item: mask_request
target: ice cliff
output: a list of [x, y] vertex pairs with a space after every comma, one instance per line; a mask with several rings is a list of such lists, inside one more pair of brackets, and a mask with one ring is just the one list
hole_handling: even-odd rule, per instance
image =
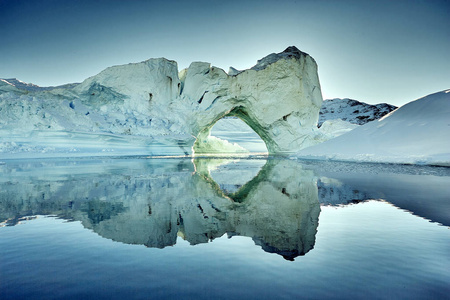
[[[163, 58], [151, 59], [143, 62], [111, 67], [80, 83], [50, 88], [42, 88], [18, 82], [0, 81], [0, 134], [2, 138], [0, 149], [3, 153], [50, 152], [84, 151], [82, 141], [91, 140], [84, 145], [94, 151], [108, 151], [108, 144], [112, 150], [129, 145], [138, 145], [143, 153], [154, 154], [190, 154], [194, 151], [200, 153], [205, 150], [211, 128], [219, 120], [227, 116], [235, 116], [243, 120], [263, 139], [270, 154], [281, 154], [292, 153], [319, 142], [316, 126], [322, 99], [316, 63], [312, 57], [294, 47], [289, 47], [285, 51], [265, 57], [249, 70], [235, 71], [230, 74], [205, 62], [193, 62], [188, 68], [178, 72], [177, 62]], [[164, 150], [151, 150], [159, 144], [172, 147]]]

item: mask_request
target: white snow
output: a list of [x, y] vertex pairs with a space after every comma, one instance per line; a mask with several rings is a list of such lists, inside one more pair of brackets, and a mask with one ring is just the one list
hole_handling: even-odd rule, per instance
[[4, 79], [0, 79], [0, 81], [9, 85], [14, 86], [13, 84]]
[[446, 91], [442, 91], [411, 102], [390, 113], [378, 121], [374, 121], [353, 130], [348, 133], [318, 145], [301, 150], [297, 156], [304, 159], [325, 159], [349, 161], [381, 162], [392, 163], [446, 165], [450, 165], [450, 94]]
[[319, 127], [319, 132], [322, 133], [323, 137], [323, 141], [329, 140], [335, 138], [352, 130], [359, 127], [359, 125], [353, 124], [349, 122], [341, 120], [342, 119], [332, 119], [324, 122], [320, 128]]
[[0, 81], [1, 81], [15, 87], [20, 90], [27, 91], [34, 91], [32, 92], [51, 90], [59, 88], [71, 88], [79, 84], [77, 83], [73, 83], [65, 84], [61, 86], [41, 87], [32, 83], [27, 83], [22, 81], [15, 78], [11, 78], [9, 79], [0, 79]]

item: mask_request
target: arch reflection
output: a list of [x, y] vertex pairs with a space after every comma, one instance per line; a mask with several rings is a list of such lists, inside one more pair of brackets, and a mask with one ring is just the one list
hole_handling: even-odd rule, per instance
[[193, 245], [208, 242], [226, 234], [230, 237], [237, 235], [250, 237], [267, 252], [276, 253], [289, 260], [306, 253], [314, 247], [320, 210], [317, 187], [312, 171], [302, 169], [301, 164], [294, 164], [288, 160], [267, 160], [254, 177], [234, 191], [223, 190], [210, 174], [211, 166], [219, 167], [235, 161], [209, 159], [173, 160], [140, 160], [124, 163], [86, 162], [73, 165], [51, 163], [29, 166], [34, 171], [23, 176], [13, 176], [1, 182], [0, 218], [8, 225], [12, 225], [23, 216], [38, 215], [54, 215], [64, 219], [78, 221], [101, 236], [119, 242], [161, 248], [177, 243], [177, 237], [181, 237]]

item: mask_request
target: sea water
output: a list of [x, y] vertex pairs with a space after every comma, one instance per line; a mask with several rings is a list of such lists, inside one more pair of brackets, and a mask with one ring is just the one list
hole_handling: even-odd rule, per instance
[[161, 299], [165, 298], [204, 299], [290, 299], [294, 298], [319, 299], [378, 299], [397, 298], [420, 299], [444, 299], [450, 294], [450, 169], [437, 167], [376, 164], [360, 164], [299, 161], [267, 157], [233, 158], [166, 158], [131, 157], [127, 158], [110, 158], [3, 160], [0, 166], [0, 299]]

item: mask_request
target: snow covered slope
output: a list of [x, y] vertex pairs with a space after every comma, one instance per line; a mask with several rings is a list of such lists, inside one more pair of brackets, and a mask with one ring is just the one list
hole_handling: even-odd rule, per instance
[[2, 85], [7, 84], [11, 86], [13, 86], [19, 89], [30, 91], [36, 91], [46, 89], [31, 83], [26, 83], [15, 78], [11, 78], [9, 79], [0, 79], [0, 83], [1, 81]]
[[398, 107], [384, 103], [373, 105], [346, 98], [342, 99], [336, 98], [334, 99], [328, 99], [323, 101], [321, 109], [319, 113], [319, 119], [318, 126], [320, 127], [327, 120], [331, 120], [340, 119], [349, 122], [353, 124], [362, 125], [380, 118], [396, 109]]
[[27, 83], [22, 81], [15, 78], [10, 78], [12, 79], [0, 79], [0, 84], [4, 85], [5, 83], [15, 87], [16, 88], [20, 90], [31, 91], [41, 91], [50, 90], [54, 89], [61, 88], [69, 89], [74, 87], [80, 83], [72, 83], [66, 84], [59, 86], [43, 87], [36, 85], [32, 83]]
[[418, 164], [450, 165], [450, 89], [442, 92], [435, 93], [411, 102], [390, 113], [381, 119], [367, 124], [353, 130], [348, 133], [318, 145], [301, 150], [298, 154], [299, 158], [314, 159], [329, 159], [336, 160]]

